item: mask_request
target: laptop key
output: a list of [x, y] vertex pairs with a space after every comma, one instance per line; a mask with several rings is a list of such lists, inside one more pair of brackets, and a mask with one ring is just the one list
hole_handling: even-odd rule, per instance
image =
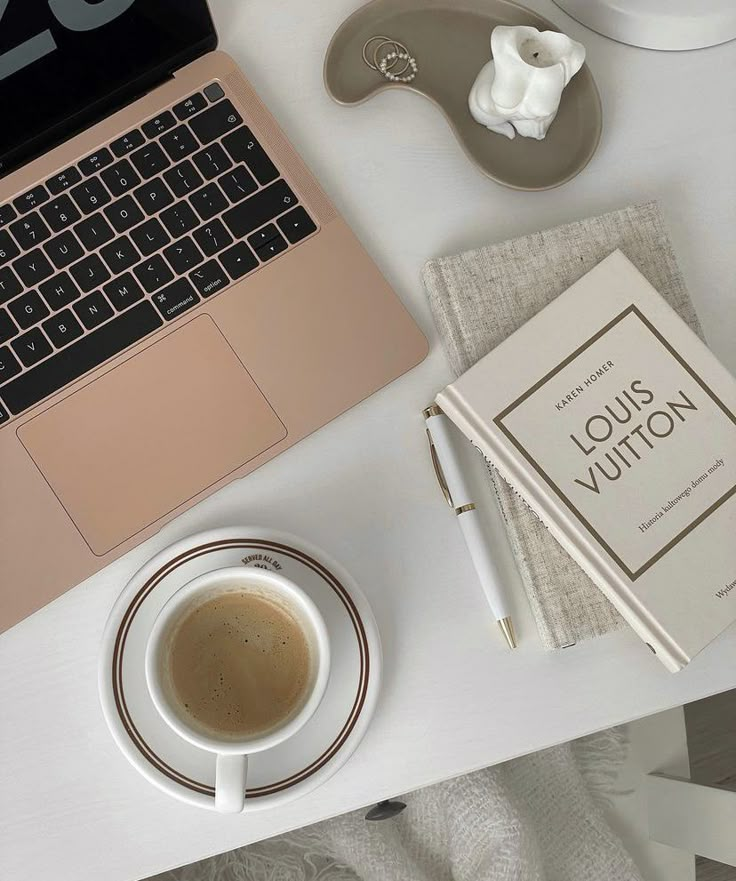
[[14, 270], [27, 288], [35, 287], [41, 282], [53, 274], [53, 269], [49, 261], [39, 248], [25, 254], [15, 261], [13, 265]]
[[167, 110], [142, 125], [142, 130], [145, 136], [149, 138], [154, 138], [171, 128], [176, 124], [176, 120], [173, 114]]
[[85, 248], [89, 251], [95, 250], [100, 246], [113, 239], [115, 234], [112, 228], [105, 218], [101, 213], [97, 213], [90, 216], [75, 226], [74, 230]]
[[8, 266], [0, 268], [0, 303], [6, 302], [10, 299], [18, 294], [22, 292], [22, 285], [10, 267]]
[[176, 197], [180, 198], [187, 195], [197, 189], [204, 181], [189, 159], [181, 162], [173, 168], [164, 173], [164, 179]]
[[183, 120], [190, 116], [195, 114], [208, 105], [202, 93], [195, 93], [187, 99], [175, 105], [172, 109], [174, 113], [179, 120]]
[[197, 289], [200, 295], [204, 298], [208, 297], [216, 293], [221, 289], [229, 284], [229, 280], [218, 261], [213, 259], [207, 262], [192, 272], [189, 277]]
[[88, 176], [93, 174], [109, 165], [113, 162], [113, 157], [110, 151], [106, 147], [91, 155], [83, 159], [77, 164], [79, 169], [83, 175]]
[[86, 257], [71, 267], [70, 272], [75, 281], [83, 293], [87, 293], [101, 284], [110, 279], [111, 275], [100, 259], [99, 255], [93, 254]]
[[47, 281], [39, 285], [39, 291], [48, 305], [52, 310], [56, 311], [68, 305], [81, 296], [81, 292], [67, 271], [60, 273]]
[[110, 143], [110, 147], [116, 157], [121, 157], [125, 155], [143, 144], [145, 139], [143, 134], [139, 129], [135, 129]]
[[187, 156], [196, 150], [198, 145], [190, 130], [185, 125], [181, 125], [161, 136], [160, 141], [162, 145], [172, 160], [176, 161]]
[[153, 295], [152, 300], [162, 315], [167, 321], [175, 318], [184, 311], [196, 305], [200, 298], [189, 280], [185, 278], [180, 278], [170, 285]]
[[219, 219], [216, 219], [204, 225], [194, 233], [194, 237], [200, 248], [207, 257], [212, 256], [224, 248], [230, 245], [233, 241], [232, 237]]
[[129, 347], [162, 325], [163, 321], [151, 303], [145, 301], [137, 304], [40, 364], [0, 387], [0, 398], [11, 413], [17, 414], [37, 403]]
[[139, 176], [127, 159], [123, 159], [101, 172], [101, 177], [113, 197], [119, 197], [139, 184], [141, 180]]
[[233, 165], [231, 160], [219, 144], [215, 144], [192, 156], [193, 161], [205, 179], [211, 180], [227, 170]]
[[0, 206], [0, 228], [13, 220], [17, 217], [17, 213], [14, 207], [10, 204], [7, 204]]
[[83, 332], [81, 325], [70, 309], [65, 309], [43, 322], [42, 327], [54, 346], [59, 349], [81, 336]]
[[256, 252], [259, 259], [264, 262], [281, 253], [287, 249], [288, 245], [287, 241], [280, 234], [278, 237], [273, 239], [266, 244], [261, 246]]
[[99, 179], [92, 178], [72, 188], [71, 193], [72, 197], [83, 214], [87, 215], [107, 204], [111, 201], [111, 197]]
[[131, 267], [140, 260], [140, 256], [136, 249], [128, 236], [124, 235], [103, 247], [100, 252], [103, 259], [110, 269], [113, 275], [123, 272]]
[[39, 213], [34, 211], [10, 225], [9, 229], [22, 249], [27, 250], [32, 248], [49, 238], [51, 234], [47, 226], [44, 222]]
[[8, 346], [2, 346], [0, 349], [0, 385], [20, 373], [23, 368]]
[[44, 249], [53, 263], [56, 269], [63, 269], [83, 256], [83, 251], [81, 246], [72, 231], [68, 230], [63, 232], [44, 245]]
[[160, 217], [163, 223], [171, 236], [175, 238], [188, 232], [198, 226], [199, 222], [193, 210], [187, 202], [181, 202], [175, 204], [163, 211]]
[[224, 91], [218, 82], [212, 82], [203, 89], [205, 95], [210, 102], [213, 103], [224, 97]]
[[173, 203], [174, 197], [162, 179], [158, 177], [152, 179], [135, 190], [133, 194], [147, 215], [152, 215]]
[[227, 207], [229, 203], [216, 183], [212, 182], [199, 190], [190, 197], [190, 201], [202, 221], [206, 221], [218, 214]]
[[279, 231], [272, 222], [256, 232], [248, 236], [247, 240], [251, 247], [256, 250], [266, 244], [273, 239], [279, 236]]
[[46, 185], [49, 191], [52, 195], [57, 195], [73, 186], [82, 180], [82, 175], [76, 167], [72, 166], [50, 178], [46, 181]]
[[148, 293], [152, 293], [156, 290], [174, 279], [174, 274], [160, 255], [155, 255], [148, 260], [144, 261], [133, 270], [136, 276]]
[[0, 403], [0, 425], [6, 422], [10, 419], [10, 415], [7, 410]]
[[14, 337], [18, 332], [18, 328], [10, 316], [7, 310], [3, 308], [4, 309], [0, 309], [0, 343], [4, 343]]
[[63, 194], [41, 207], [40, 211], [53, 232], [59, 232], [67, 228], [80, 219], [81, 215], [79, 211], [70, 199], [68, 195]]
[[4, 230], [0, 230], [0, 267], [7, 262], [20, 254], [20, 250], [15, 242], [11, 237], [8, 232]]
[[297, 204], [298, 200], [285, 181], [279, 180], [234, 206], [223, 215], [223, 220], [235, 238], [241, 238], [254, 231], [290, 208]]
[[250, 195], [258, 189], [258, 185], [252, 176], [244, 165], [241, 165], [228, 172], [218, 179], [218, 182], [232, 203], [236, 203]]
[[51, 354], [52, 349], [47, 339], [40, 329], [34, 328], [14, 340], [11, 345], [15, 353], [25, 367], [31, 367], [39, 361]]
[[242, 124], [242, 118], [229, 99], [225, 99], [207, 109], [191, 119], [188, 123], [201, 143], [205, 145]]
[[46, 202], [49, 198], [49, 194], [43, 184], [40, 184], [13, 200], [13, 206], [20, 214], [24, 214]]
[[169, 167], [171, 163], [161, 148], [156, 142], [147, 144], [130, 154], [130, 158], [133, 164], [144, 179], [148, 179]]
[[227, 272], [232, 280], [237, 280], [253, 269], [258, 265], [258, 261], [249, 247], [243, 242], [238, 242], [220, 255], [220, 259]]
[[142, 256], [146, 257], [165, 246], [172, 240], [157, 218], [153, 218], [131, 231], [130, 235]]
[[122, 311], [131, 305], [144, 297], [144, 293], [140, 285], [130, 272], [127, 272], [106, 284], [103, 289], [108, 298], [117, 311]]
[[260, 184], [264, 185], [276, 179], [279, 175], [277, 168], [258, 142], [249, 128], [245, 126], [231, 133], [222, 140], [226, 149], [235, 162], [245, 162]]
[[182, 274], [197, 266], [204, 259], [201, 252], [190, 236], [185, 236], [174, 243], [164, 250], [164, 256], [171, 266], [175, 273]]
[[141, 222], [145, 219], [141, 210], [131, 195], [127, 195], [116, 201], [111, 205], [104, 209], [104, 213], [118, 234], [125, 232]]
[[41, 320], [49, 315], [49, 309], [42, 300], [37, 291], [31, 290], [7, 305], [9, 310], [21, 330], [27, 330]]
[[316, 225], [303, 207], [298, 206], [279, 218], [277, 222], [280, 228], [291, 244], [295, 244], [316, 230]]
[[76, 314], [88, 330], [92, 330], [113, 316], [113, 310], [101, 291], [95, 291], [76, 303], [73, 308]]

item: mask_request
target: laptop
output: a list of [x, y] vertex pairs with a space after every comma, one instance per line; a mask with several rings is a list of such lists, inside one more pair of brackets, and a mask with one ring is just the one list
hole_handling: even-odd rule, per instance
[[233, 479], [241, 478], [421, 361], [428, 350], [425, 338], [229, 55], [215, 50], [217, 38], [205, 0], [55, 0], [51, 2], [5, 1], [0, 11], [0, 227], [0, 632], [10, 627], [158, 531], [161, 526]]

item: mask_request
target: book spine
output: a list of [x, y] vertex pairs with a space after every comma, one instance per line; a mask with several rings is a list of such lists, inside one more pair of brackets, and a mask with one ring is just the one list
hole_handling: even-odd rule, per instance
[[664, 631], [630, 600], [628, 589], [625, 584], [614, 582], [596, 559], [587, 553], [566, 528], [555, 506], [548, 503], [542, 494], [536, 490], [534, 482], [526, 479], [524, 472], [513, 458], [485, 428], [482, 421], [476, 418], [450, 385], [437, 396], [437, 404], [484, 457], [548, 530], [553, 537], [583, 570], [669, 671], [677, 672], [686, 666], [690, 659]]

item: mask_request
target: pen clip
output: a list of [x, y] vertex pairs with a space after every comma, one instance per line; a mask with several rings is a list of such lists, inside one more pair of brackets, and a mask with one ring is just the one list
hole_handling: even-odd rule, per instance
[[442, 470], [433, 440], [428, 427], [426, 430], [429, 446], [431, 458], [437, 481], [443, 494], [445, 499], [450, 507], [454, 509], [454, 504], [451, 497], [444, 474]]

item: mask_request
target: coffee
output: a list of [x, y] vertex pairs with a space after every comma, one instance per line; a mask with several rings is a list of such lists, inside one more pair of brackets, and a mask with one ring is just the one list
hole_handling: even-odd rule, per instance
[[301, 710], [312, 684], [313, 663], [308, 636], [290, 608], [277, 599], [260, 592], [235, 588], [213, 594], [185, 610], [173, 626], [167, 641], [166, 664], [170, 691], [181, 716], [191, 725], [211, 735], [235, 740], [256, 737], [280, 726]]

